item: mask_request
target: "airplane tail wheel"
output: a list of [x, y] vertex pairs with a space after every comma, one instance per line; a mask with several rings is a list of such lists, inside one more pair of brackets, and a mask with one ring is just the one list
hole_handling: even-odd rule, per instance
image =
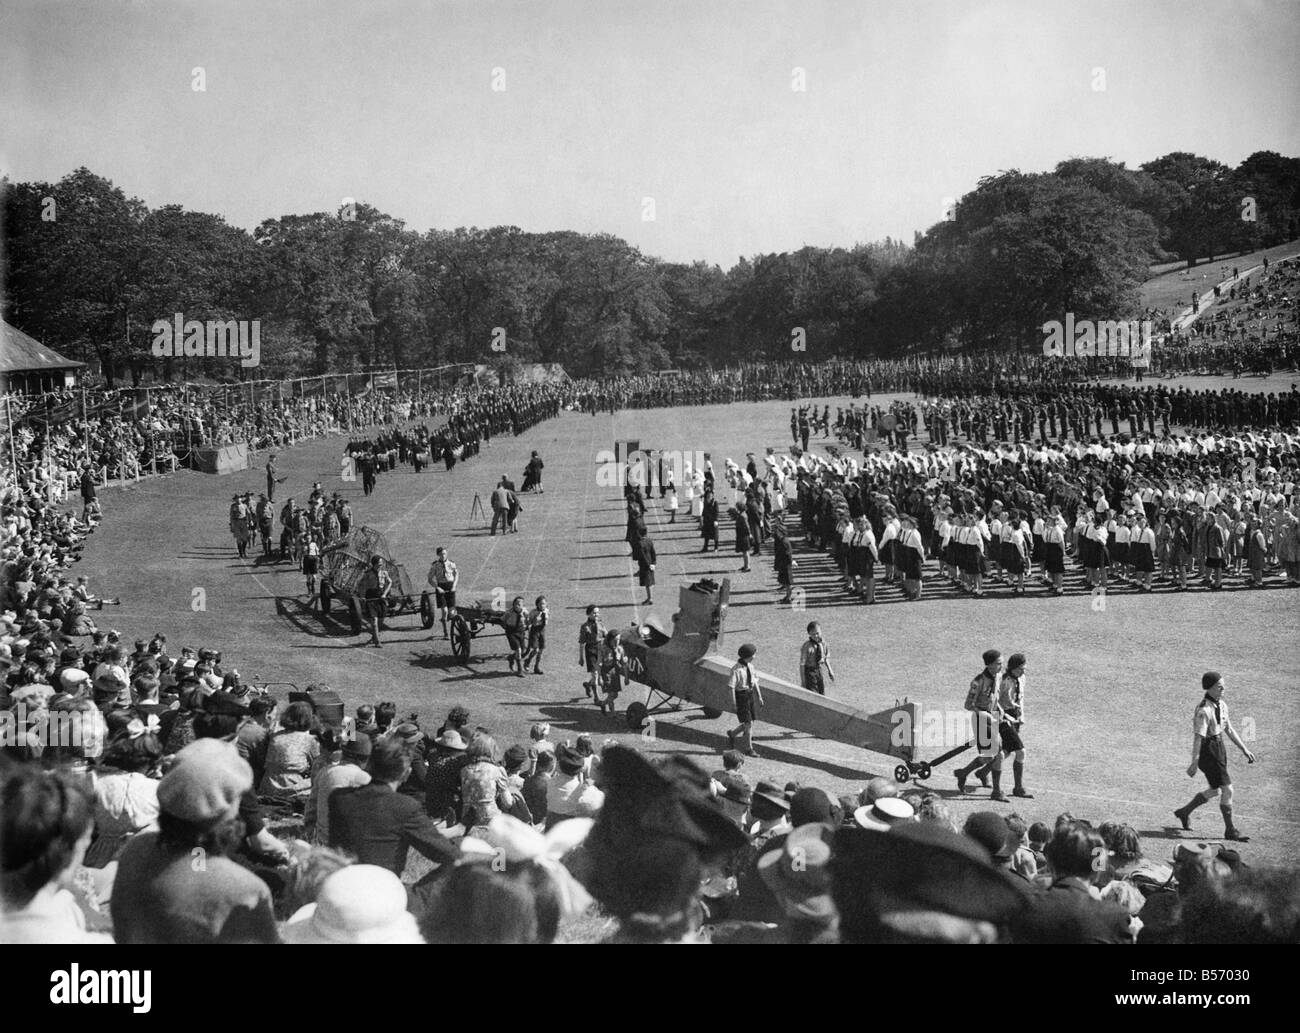
[[327, 581], [321, 580], [319, 595], [320, 603], [320, 607], [322, 615], [328, 615], [330, 611], [331, 595], [329, 584]]
[[468, 661], [470, 654], [471, 634], [467, 622], [457, 614], [452, 620], [449, 627], [449, 635], [452, 652], [455, 657], [462, 662]]
[[926, 781], [931, 777], [932, 771], [930, 764], [926, 762], [921, 762], [917, 767], [916, 776], [919, 781]]
[[904, 764], [900, 764], [895, 768], [893, 773], [895, 780], [900, 783], [905, 783], [909, 781], [910, 777], [910, 773], [908, 767]]
[[426, 630], [432, 627], [434, 620], [434, 613], [431, 599], [428, 591], [421, 594], [419, 610], [421, 625]]
[[648, 710], [645, 704], [639, 701], [634, 701], [628, 705], [625, 716], [630, 729], [639, 732], [644, 728], [648, 715]]
[[708, 719], [713, 720], [721, 717], [723, 712], [721, 710], [711, 707], [706, 706], [702, 708], [703, 716]]

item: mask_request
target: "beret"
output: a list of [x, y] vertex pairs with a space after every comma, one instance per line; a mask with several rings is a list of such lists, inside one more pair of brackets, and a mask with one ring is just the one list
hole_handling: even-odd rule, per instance
[[239, 755], [234, 744], [217, 739], [199, 739], [184, 747], [176, 756], [175, 763], [159, 783], [157, 792], [160, 808], [171, 816], [198, 825], [213, 825], [237, 812], [241, 797], [253, 787], [253, 775], [250, 766]]

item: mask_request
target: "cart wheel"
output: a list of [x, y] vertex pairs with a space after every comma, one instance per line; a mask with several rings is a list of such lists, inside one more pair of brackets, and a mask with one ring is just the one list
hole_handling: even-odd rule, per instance
[[703, 716], [708, 719], [713, 720], [721, 717], [723, 712], [721, 710], [711, 707], [706, 706], [702, 708]]
[[435, 617], [434, 610], [430, 596], [428, 592], [423, 592], [420, 601], [420, 618], [422, 627], [427, 630], [432, 627]]
[[468, 625], [462, 616], [455, 615], [450, 622], [449, 629], [450, 644], [453, 655], [461, 662], [467, 662], [470, 656], [472, 634]]
[[639, 732], [644, 729], [648, 716], [648, 710], [645, 704], [639, 701], [634, 701], [628, 705], [626, 713], [627, 724], [632, 731]]
[[900, 783], [905, 783], [909, 781], [910, 777], [910, 773], [908, 767], [904, 764], [900, 764], [895, 768], [893, 773], [895, 780]]
[[931, 777], [932, 771], [930, 764], [927, 762], [921, 762], [916, 769], [916, 776], [918, 781], [926, 781]]
[[322, 615], [328, 615], [330, 611], [331, 598], [332, 598], [328, 581], [322, 580], [319, 593], [320, 607]]

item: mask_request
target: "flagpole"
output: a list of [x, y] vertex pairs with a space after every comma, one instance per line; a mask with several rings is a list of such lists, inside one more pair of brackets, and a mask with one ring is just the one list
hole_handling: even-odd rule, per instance
[[5, 398], [7, 425], [10, 438], [11, 452], [11, 462], [13, 470], [14, 482], [16, 484], [20, 481], [19, 472], [16, 459], [16, 452], [14, 440], [15, 436], [15, 430], [12, 416], [10, 394], [6, 391]]

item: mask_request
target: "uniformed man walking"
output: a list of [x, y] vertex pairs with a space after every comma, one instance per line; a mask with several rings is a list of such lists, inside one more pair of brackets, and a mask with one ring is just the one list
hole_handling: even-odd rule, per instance
[[1029, 799], [1034, 797], [1023, 786], [1023, 776], [1026, 751], [1020, 734], [1024, 721], [1024, 693], [1026, 658], [1022, 653], [1012, 654], [1007, 663], [1007, 668], [1001, 679], [999, 690], [999, 701], [1003, 714], [1003, 719], [999, 727], [1003, 755], [1013, 756], [1014, 796]]
[[993, 790], [990, 799], [1003, 802], [1007, 799], [1001, 790], [1002, 747], [999, 730], [1003, 715], [999, 700], [999, 692], [1003, 663], [1000, 651], [992, 648], [981, 654], [985, 667], [970, 683], [964, 709], [973, 712], [975, 741], [978, 757], [968, 765], [954, 771], [959, 792], [966, 793], [966, 778], [978, 769], [978, 777], [982, 784], [991, 772], [993, 781]]
[[829, 650], [822, 638], [819, 623], [814, 621], [807, 625], [808, 638], [804, 643], [801, 650], [801, 684], [803, 688], [825, 696], [825, 684], [821, 668], [825, 667], [827, 673], [834, 682], [834, 674], [828, 660]]
[[372, 646], [379, 648], [383, 647], [379, 635], [383, 618], [386, 613], [386, 600], [392, 585], [391, 577], [383, 565], [381, 557], [371, 556], [370, 568], [362, 578], [358, 586], [363, 598], [365, 617], [370, 629]]
[[1224, 737], [1230, 739], [1242, 752], [1248, 763], [1254, 763], [1255, 756], [1244, 744], [1229, 720], [1227, 705], [1222, 699], [1225, 688], [1221, 673], [1205, 672], [1201, 681], [1205, 695], [1194, 711], [1193, 726], [1192, 760], [1187, 770], [1188, 776], [1194, 778], [1199, 770], [1206, 776], [1208, 788], [1195, 795], [1189, 803], [1173, 812], [1185, 830], [1191, 830], [1190, 818], [1192, 811], [1221, 795], [1220, 807], [1225, 826], [1225, 839], [1244, 842], [1250, 839], [1236, 828], [1233, 817], [1233, 792]]
[[430, 568], [427, 581], [435, 590], [435, 605], [438, 610], [444, 634], [444, 638], [448, 638], [448, 623], [451, 610], [456, 607], [456, 590], [459, 579], [459, 572], [456, 564], [448, 558], [444, 547], [437, 547], [436, 558]]

